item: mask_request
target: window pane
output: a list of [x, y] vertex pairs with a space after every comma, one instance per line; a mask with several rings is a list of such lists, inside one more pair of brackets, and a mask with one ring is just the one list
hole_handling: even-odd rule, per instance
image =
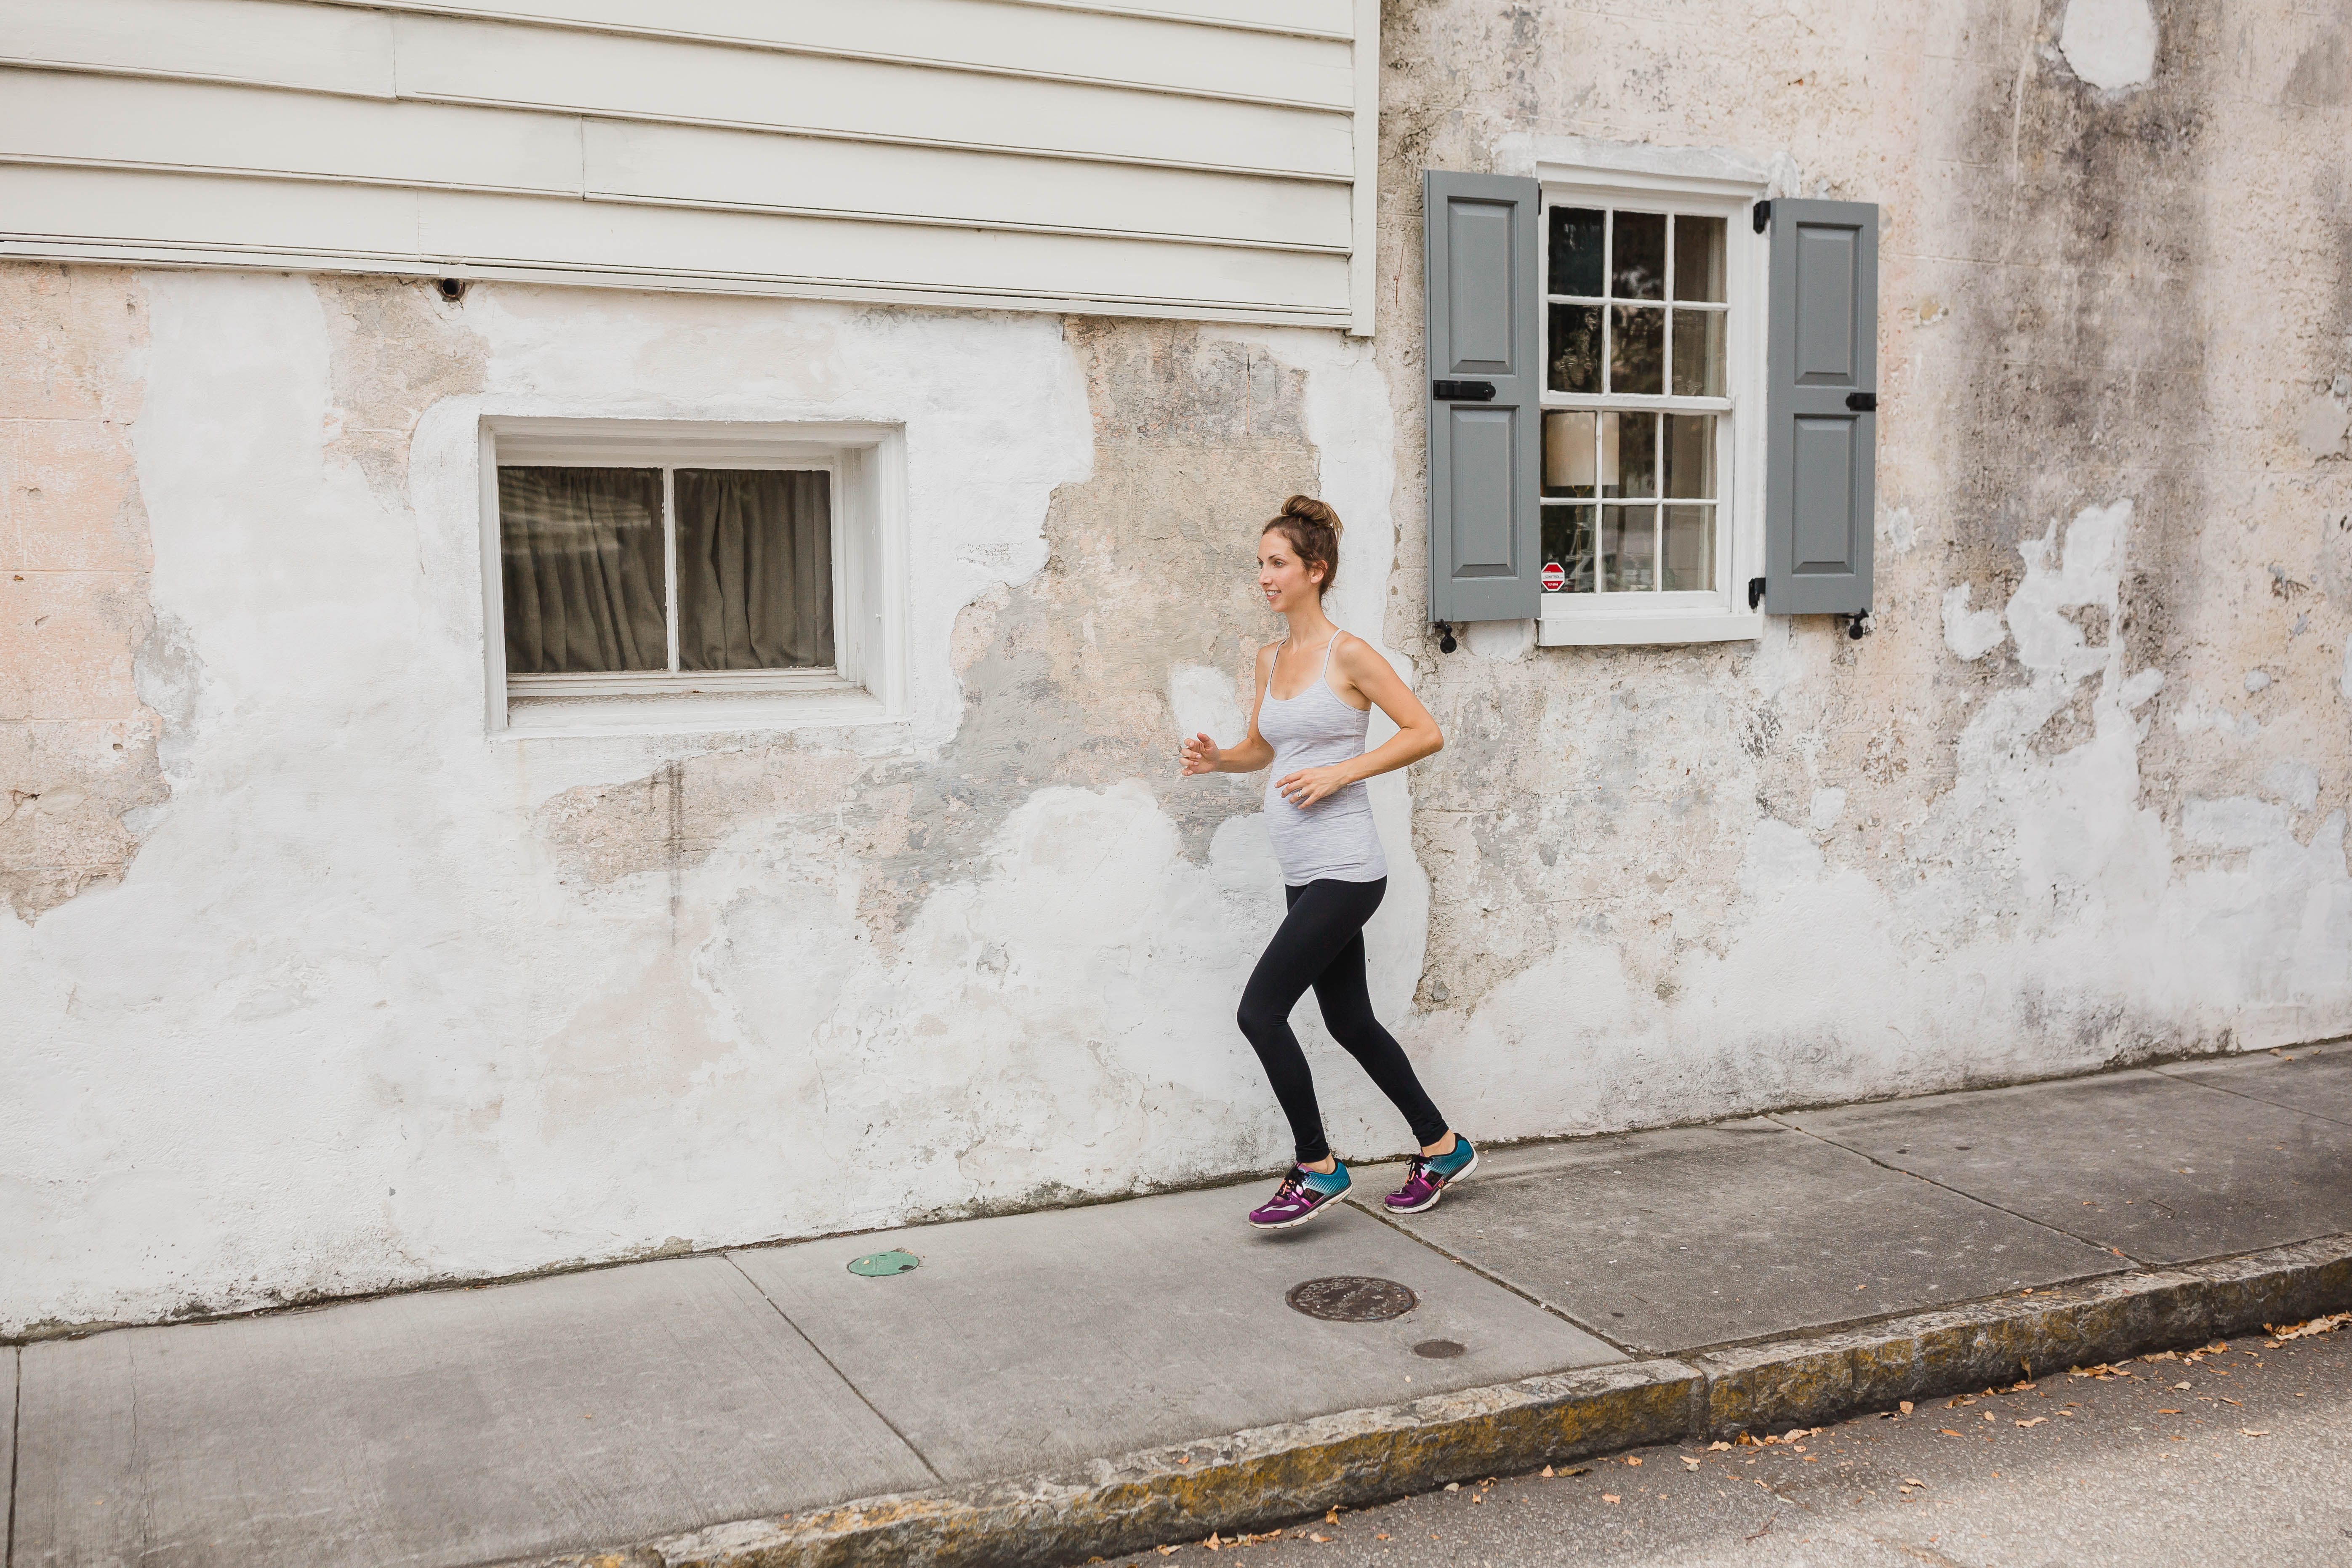
[[1651, 591], [1656, 587], [1654, 564], [1657, 506], [1612, 506], [1601, 507], [1601, 569], [1607, 592]]
[[1612, 313], [1609, 391], [1622, 394], [1663, 394], [1665, 310], [1660, 307], [1614, 306]]
[[1674, 298], [1677, 300], [1721, 302], [1725, 299], [1724, 281], [1726, 225], [1724, 218], [1677, 216], [1675, 220]]
[[1656, 414], [1605, 414], [1599, 416], [1601, 425], [1601, 479], [1603, 497], [1654, 497], [1657, 495]]
[[1602, 295], [1603, 213], [1595, 209], [1553, 207], [1550, 211], [1549, 265], [1549, 293], [1596, 297]]
[[667, 669], [660, 470], [504, 466], [499, 469], [499, 510], [507, 670], [512, 674], [590, 673]]
[[1622, 299], [1663, 300], [1665, 280], [1666, 215], [1619, 212], [1614, 215], [1612, 297]]
[[1595, 416], [1589, 412], [1549, 411], [1544, 414], [1542, 496], [1547, 497], [1593, 497], [1595, 460]]
[[1724, 393], [1724, 311], [1678, 309], [1674, 310], [1674, 394], [1685, 396], [1723, 396]]
[[1590, 506], [1554, 506], [1542, 508], [1542, 553], [1545, 565], [1559, 564], [1565, 572], [1564, 593], [1591, 593], [1594, 586], [1594, 509]]
[[1549, 308], [1549, 387], [1554, 391], [1596, 394], [1601, 391], [1601, 307], [1553, 304]]
[[1667, 591], [1706, 590], [1715, 587], [1714, 552], [1714, 507], [1670, 505], [1664, 508], [1664, 567], [1661, 586]]
[[1716, 500], [1715, 415], [1664, 415], [1664, 496], [1680, 499]]
[[829, 474], [822, 472], [677, 469], [674, 478], [679, 569], [680, 665], [689, 670], [767, 669], [832, 666], [834, 658]]

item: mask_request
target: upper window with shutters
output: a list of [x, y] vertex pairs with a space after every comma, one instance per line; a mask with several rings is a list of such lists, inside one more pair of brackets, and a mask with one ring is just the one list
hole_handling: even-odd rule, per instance
[[1867, 615], [1874, 481], [1876, 208], [1862, 203], [1764, 198], [1769, 172], [1719, 153], [1535, 138], [1532, 175], [1424, 172], [1424, 247], [1429, 364], [1431, 619], [1445, 624], [1533, 618], [1544, 645], [1666, 643], [1754, 638], [1768, 615]]

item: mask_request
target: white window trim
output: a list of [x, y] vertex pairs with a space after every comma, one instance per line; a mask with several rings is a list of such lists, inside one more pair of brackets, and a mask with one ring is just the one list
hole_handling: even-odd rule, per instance
[[[797, 729], [887, 722], [907, 716], [906, 611], [903, 592], [907, 562], [903, 431], [896, 426], [549, 418], [492, 416], [482, 420], [479, 445], [487, 728], [492, 738], [534, 739], [572, 735], [664, 734]], [[704, 466], [830, 473], [836, 665], [824, 669], [509, 676], [506, 668], [497, 468], [528, 463], [555, 466], [658, 467], [665, 470], [665, 509], [670, 501], [670, 469]], [[669, 560], [667, 616], [674, 657], [677, 633], [675, 560]]]
[[[1699, 150], [1627, 147], [1569, 138], [1542, 138], [1527, 146], [1546, 208], [1558, 205], [1633, 206], [1651, 200], [1680, 211], [1727, 218], [1726, 301], [1727, 308], [1726, 409], [1732, 435], [1718, 479], [1718, 505], [1730, 510], [1729, 525], [1718, 534], [1716, 591], [1701, 593], [1545, 594], [1537, 632], [1539, 646], [1606, 646], [1754, 640], [1762, 636], [1764, 616], [1746, 606], [1744, 582], [1762, 571], [1766, 312], [1769, 305], [1769, 245], [1752, 228], [1751, 204], [1767, 196], [1771, 184], [1767, 171], [1726, 155]], [[1622, 406], [1654, 408], [1666, 405], [1664, 398], [1626, 397]], [[1539, 331], [1548, 334], [1549, 311], [1539, 294]], [[1619, 398], [1582, 399], [1579, 405], [1618, 405]], [[1539, 257], [1539, 288], [1548, 295], [1549, 268]], [[1539, 216], [1540, 244], [1549, 245], [1549, 219]]]

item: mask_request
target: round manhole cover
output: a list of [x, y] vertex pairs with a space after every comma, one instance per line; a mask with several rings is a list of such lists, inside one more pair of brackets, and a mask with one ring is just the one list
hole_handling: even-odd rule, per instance
[[1463, 1356], [1467, 1348], [1460, 1342], [1443, 1339], [1420, 1342], [1413, 1346], [1414, 1354], [1428, 1359], [1449, 1359]]
[[1391, 1280], [1370, 1277], [1332, 1277], [1301, 1282], [1286, 1293], [1288, 1305], [1304, 1314], [1326, 1321], [1364, 1322], [1391, 1320], [1410, 1312], [1417, 1304], [1417, 1297], [1408, 1287]]
[[891, 1277], [913, 1270], [919, 1266], [919, 1258], [902, 1250], [893, 1249], [853, 1259], [847, 1267], [851, 1273], [866, 1277]]

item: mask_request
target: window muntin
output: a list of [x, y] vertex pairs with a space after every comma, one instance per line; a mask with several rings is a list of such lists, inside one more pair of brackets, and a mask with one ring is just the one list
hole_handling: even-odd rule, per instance
[[803, 683], [835, 676], [834, 473], [827, 468], [763, 464], [630, 466], [517, 463], [498, 469], [499, 535], [506, 673], [510, 692], [585, 695]]
[[1725, 521], [1717, 471], [1729, 439], [1727, 219], [1718, 214], [1676, 211], [1672, 203], [1611, 205], [1563, 202], [1549, 205], [1546, 223], [1546, 384], [1542, 433], [1542, 549], [1546, 594], [1585, 596], [1665, 593], [1718, 593]]

